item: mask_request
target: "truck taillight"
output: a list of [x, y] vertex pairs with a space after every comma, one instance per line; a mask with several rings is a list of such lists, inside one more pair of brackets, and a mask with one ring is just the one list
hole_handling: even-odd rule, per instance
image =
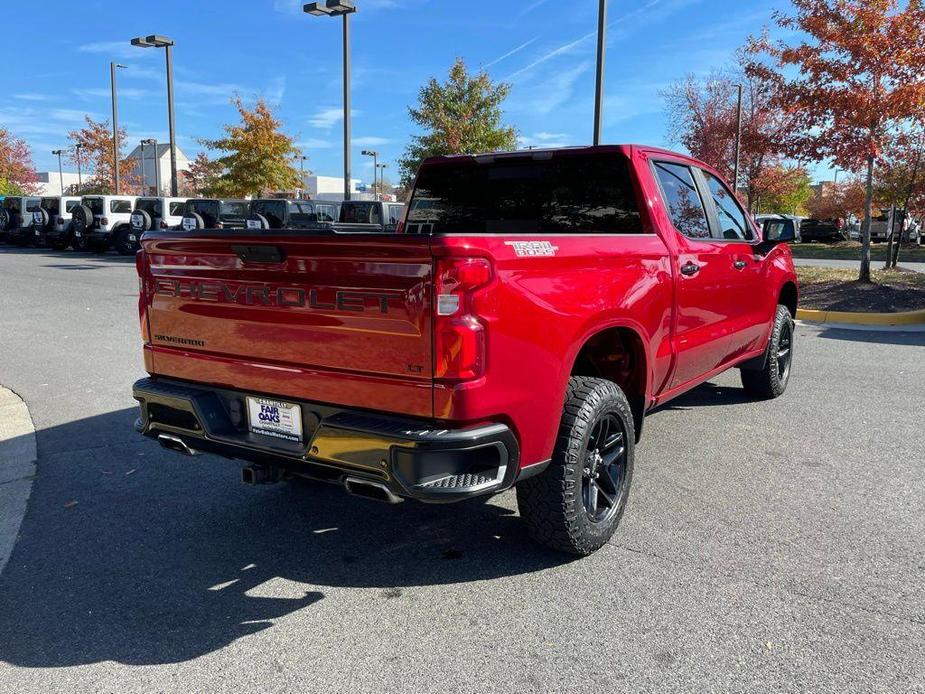
[[147, 308], [146, 285], [149, 265], [147, 256], [144, 250], [140, 249], [136, 254], [136, 270], [138, 277], [139, 287], [138, 308], [140, 325], [142, 338], [145, 343], [149, 342], [149, 332], [147, 318]]
[[167, 223], [163, 220], [161, 220], [160, 223], [160, 229], [165, 230], [166, 230], [169, 228]]
[[438, 260], [435, 273], [435, 378], [449, 380], [468, 380], [481, 376], [485, 368], [486, 352], [486, 331], [484, 325], [475, 314], [472, 298], [492, 280], [492, 268], [490, 262], [483, 258], [448, 258]]
[[108, 226], [109, 222], [108, 218], [104, 217], [103, 216], [100, 220], [101, 227], [102, 226]]
[[64, 218], [59, 216], [59, 217], [56, 218], [56, 224], [59, 225], [63, 225], [64, 223]]

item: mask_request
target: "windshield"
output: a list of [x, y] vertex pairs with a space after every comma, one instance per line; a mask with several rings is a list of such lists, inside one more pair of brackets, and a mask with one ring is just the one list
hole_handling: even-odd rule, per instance
[[420, 171], [407, 216], [407, 233], [642, 233], [641, 220], [628, 163], [624, 155], [616, 152], [559, 154], [544, 159], [531, 156], [501, 157], [485, 163], [467, 159], [424, 166]]

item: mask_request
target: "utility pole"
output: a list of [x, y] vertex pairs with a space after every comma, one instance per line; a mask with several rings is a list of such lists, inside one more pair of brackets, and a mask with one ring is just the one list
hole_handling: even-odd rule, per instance
[[733, 180], [733, 186], [734, 192], [738, 195], [740, 161], [741, 143], [742, 107], [742, 84], [737, 85], [737, 123], [736, 128], [735, 151], [734, 171]]
[[78, 178], [78, 187], [77, 192], [79, 196], [82, 192], [82, 183], [81, 164], [80, 151], [83, 145], [79, 143], [75, 144], [76, 159]]
[[117, 98], [117, 89], [116, 72], [117, 68], [125, 68], [126, 66], [110, 61], [111, 93], [112, 105], [113, 145], [113, 173], [114, 195], [120, 195], [120, 162], [119, 153], [120, 149]]
[[62, 155], [64, 150], [58, 149], [51, 152], [53, 155], [57, 155], [58, 159], [59, 169], [59, 178], [61, 191], [61, 195], [64, 196], [65, 192], [63, 178]]
[[602, 140], [602, 125], [604, 90], [605, 59], [606, 51], [606, 28], [607, 0], [599, 0], [599, 6], [597, 50], [596, 89], [593, 142], [594, 146], [600, 145]]

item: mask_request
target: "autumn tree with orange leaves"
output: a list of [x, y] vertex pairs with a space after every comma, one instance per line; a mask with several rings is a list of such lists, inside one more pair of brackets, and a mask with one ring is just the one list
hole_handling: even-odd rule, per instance
[[0, 195], [13, 195], [30, 194], [37, 188], [37, 175], [32, 161], [31, 152], [25, 141], [15, 136], [6, 129], [0, 126]]
[[860, 281], [870, 282], [870, 227], [874, 188], [875, 164], [898, 127], [925, 109], [925, 45], [920, 38], [925, 34], [925, 11], [921, 0], [908, 0], [901, 6], [899, 0], [792, 0], [796, 13], [774, 12], [775, 23], [794, 38], [774, 42], [766, 36], [750, 40], [747, 73], [761, 80], [775, 83], [776, 107], [793, 116], [793, 130], [781, 143], [788, 156], [819, 161], [831, 159], [835, 165], [850, 171], [864, 170], [865, 194]]
[[[112, 127], [109, 121], [96, 121], [89, 116], [85, 116], [86, 125], [82, 128], [68, 133], [68, 138], [72, 143], [81, 145], [80, 154], [80, 165], [84, 175], [80, 193], [112, 194], [113, 190], [114, 169]], [[124, 158], [122, 145], [126, 140], [126, 131], [120, 128], [119, 172], [123, 183], [121, 193], [132, 194], [139, 192], [139, 178], [134, 172], [134, 165]], [[68, 159], [72, 164], [77, 164], [77, 150], [73, 145], [68, 151]]]

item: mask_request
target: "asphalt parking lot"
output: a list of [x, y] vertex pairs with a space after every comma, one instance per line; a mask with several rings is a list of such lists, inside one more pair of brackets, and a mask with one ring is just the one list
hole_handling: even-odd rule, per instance
[[326, 486], [287, 484], [251, 489], [240, 484], [237, 464], [207, 456], [191, 462], [135, 435], [131, 383], [142, 374], [136, 313], [136, 281], [132, 259], [0, 246], [0, 383], [17, 392], [30, 407], [37, 435], [38, 470], [17, 544], [0, 578], [0, 680], [3, 691], [344, 691], [433, 692], [616, 691], [925, 691], [925, 333], [869, 333], [799, 325], [790, 389], [779, 401], [757, 403], [746, 400], [734, 372], [725, 374], [650, 416], [638, 451], [633, 491], [622, 526], [610, 545], [588, 559], [572, 560], [533, 546], [517, 518], [513, 493], [461, 506], [379, 505]]

